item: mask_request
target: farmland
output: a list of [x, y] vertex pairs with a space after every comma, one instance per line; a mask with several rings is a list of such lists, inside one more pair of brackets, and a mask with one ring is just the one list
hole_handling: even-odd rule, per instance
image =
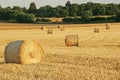
[[[65, 27], [65, 31], [61, 31], [56, 27], [59, 25], [51, 24], [45, 24], [47, 25], [41, 24], [43, 25], [37, 24], [18, 24], [4, 23], [0, 23], [0, 80], [103, 80], [120, 80], [120, 26], [119, 28], [120, 23], [111, 23], [111, 27], [110, 30], [106, 30], [105, 27], [105, 23], [99, 24], [68, 24], [60, 25], [64, 27]], [[4, 58], [4, 53], [5, 47], [9, 42], [17, 40], [23, 40], [21, 39], [28, 40], [35, 40], [41, 44], [44, 50], [45, 54], [44, 58], [41, 64], [26, 64], [22, 65], [18, 64], [14, 64], [10, 63], [11, 64], [6, 64]], [[65, 36], [69, 34], [78, 34], [79, 41], [79, 46], [66, 47], [65, 43]], [[53, 34], [47, 34], [47, 30], [49, 28], [53, 28]], [[94, 29], [95, 27], [99, 27], [100, 31], [99, 33], [94, 33]], [[43, 26], [45, 26], [47, 29], [43, 30], [39, 30], [41, 29], [39, 28]]]

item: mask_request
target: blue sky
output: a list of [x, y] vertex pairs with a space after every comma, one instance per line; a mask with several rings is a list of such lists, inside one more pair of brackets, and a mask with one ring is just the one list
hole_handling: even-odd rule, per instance
[[[58, 5], [65, 5], [65, 4], [68, 0], [0, 0], [0, 5], [3, 7], [12, 6], [10, 7], [17, 6], [24, 7], [28, 8], [30, 3], [32, 2], [36, 2], [35, 3], [37, 7], [38, 8], [42, 6], [48, 5], [52, 5], [50, 6], [54, 7]], [[71, 3], [78, 3], [79, 4], [89, 2], [89, 1], [101, 3], [120, 3], [120, 0], [69, 0]]]

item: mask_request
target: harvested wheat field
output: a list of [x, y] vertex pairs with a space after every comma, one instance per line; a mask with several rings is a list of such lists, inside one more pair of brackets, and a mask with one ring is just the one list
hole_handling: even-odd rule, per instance
[[[42, 25], [34, 24], [36, 25], [30, 24], [16, 24], [4, 23], [0, 23], [0, 80], [120, 80], [120, 27], [120, 23], [111, 23], [111, 28], [108, 30], [106, 30], [106, 23], [100, 24], [79, 24], [73, 25], [75, 24], [64, 25], [60, 25], [64, 27], [65, 27], [65, 31], [60, 31], [57, 27], [57, 25]], [[5, 48], [8, 44], [9, 43], [17, 40], [34, 40], [41, 43], [42, 48], [43, 47], [45, 55], [43, 59], [41, 64], [20, 64], [8, 63], [10, 64], [5, 63], [4, 52]], [[65, 43], [65, 39], [66, 35], [74, 35], [72, 34], [76, 34], [78, 35], [78, 39], [79, 45], [77, 46], [66, 46]], [[49, 27], [53, 28], [54, 32], [53, 34], [47, 34], [47, 28], [50, 28]], [[100, 29], [100, 33], [94, 33], [94, 28], [97, 27]], [[41, 26], [45, 26], [46, 28], [45, 30], [41, 30]]]

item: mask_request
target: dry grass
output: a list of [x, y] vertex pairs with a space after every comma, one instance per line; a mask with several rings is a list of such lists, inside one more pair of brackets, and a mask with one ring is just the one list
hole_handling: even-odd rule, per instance
[[106, 29], [110, 29], [110, 24], [108, 22], [106, 25]]
[[[54, 28], [54, 34], [50, 35], [46, 33], [48, 31], [46, 30], [43, 31], [39, 29], [35, 29], [32, 27], [31, 29], [19, 30], [0, 30], [0, 64], [0, 79], [3, 80], [120, 80], [120, 49], [119, 45], [120, 41], [120, 29], [119, 25], [120, 23], [111, 23], [111, 27], [110, 31], [105, 29], [105, 24], [95, 24], [69, 25], [61, 25], [66, 27], [66, 31], [61, 32], [58, 28]], [[42, 64], [18, 65], [20, 64], [6, 64], [4, 60], [4, 50], [6, 45], [10, 42], [14, 40], [19, 40], [22, 39], [28, 40], [33, 39], [41, 43], [43, 47], [46, 54]], [[77, 48], [76, 46], [72, 47], [66, 47], [64, 40], [66, 35], [68, 35], [69, 34], [78, 34], [79, 40], [79, 45]], [[99, 34], [95, 34], [92, 29], [97, 26], [101, 26], [99, 27], [101, 31]], [[6, 26], [8, 27], [12, 25], [13, 27], [13, 24], [9, 24], [9, 26], [6, 24], [1, 23], [1, 26]], [[24, 27], [28, 27], [28, 24], [26, 25], [19, 25]], [[58, 27], [55, 25], [50, 25], [50, 27]], [[38, 25], [29, 25], [30, 26], [38, 27]], [[14, 27], [16, 27], [15, 24]], [[46, 26], [49, 27], [49, 25]]]

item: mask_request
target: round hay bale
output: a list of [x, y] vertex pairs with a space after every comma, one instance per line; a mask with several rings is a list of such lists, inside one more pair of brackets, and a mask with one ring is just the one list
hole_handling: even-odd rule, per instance
[[61, 26], [59, 24], [57, 28], [60, 29]]
[[99, 31], [100, 33], [99, 28], [94, 28], [94, 32], [97, 33], [99, 33]]
[[108, 23], [106, 23], [106, 28], [107, 30], [110, 29], [110, 24]]
[[48, 29], [47, 32], [49, 34], [53, 34], [53, 29]]
[[42, 25], [41, 30], [44, 30], [47, 29], [43, 26]]
[[66, 46], [78, 46], [78, 35], [76, 34], [74, 35], [67, 35], [65, 39], [65, 42]]
[[61, 26], [60, 31], [65, 31], [65, 29], [66, 28], [62, 27]]
[[41, 62], [44, 55], [44, 53], [43, 49], [39, 43], [35, 41], [31, 40], [17, 40], [19, 41], [15, 41], [11, 42], [6, 46], [4, 54], [5, 59], [6, 63], [11, 63], [26, 64], [41, 63]]

